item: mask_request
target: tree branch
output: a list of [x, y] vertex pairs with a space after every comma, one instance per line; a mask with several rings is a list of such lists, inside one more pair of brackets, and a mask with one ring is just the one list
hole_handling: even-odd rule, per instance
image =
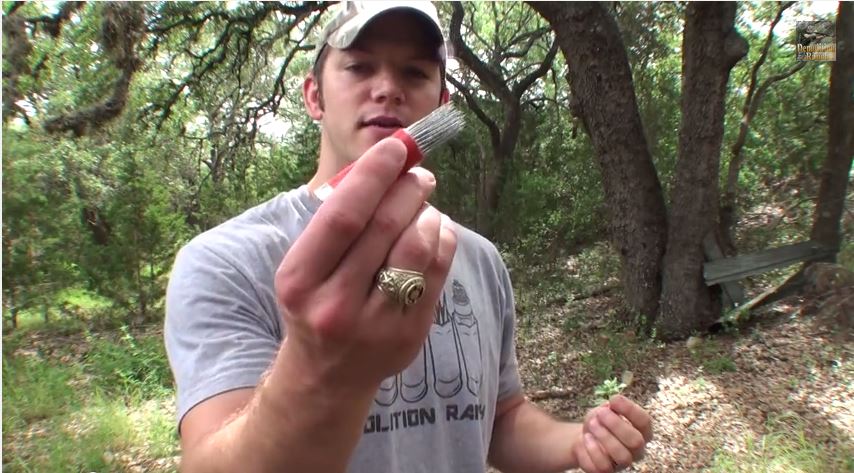
[[[491, 51], [489, 65], [493, 66], [493, 70], [497, 69], [501, 66], [499, 60], [501, 48], [499, 31], [500, 33], [500, 27], [499, 14], [497, 6], [497, 2], [491, 2], [490, 5], [492, 11], [493, 27], [492, 44], [490, 50]], [[475, 17], [472, 13], [471, 18], [472, 29], [474, 31]]]
[[[218, 10], [214, 10], [198, 18], [188, 17], [186, 16], [177, 21], [165, 26], [149, 26], [146, 31], [154, 36], [152, 42], [148, 50], [149, 54], [156, 53], [162, 40], [166, 39], [175, 29], [186, 27], [194, 29], [195, 33], [191, 39], [194, 42], [205, 24], [212, 19], [216, 18], [224, 21], [228, 21], [229, 17], [228, 13]], [[189, 47], [185, 50], [189, 51]]]
[[450, 27], [450, 31], [451, 41], [459, 58], [477, 75], [486, 87], [503, 101], [510, 101], [514, 97], [501, 76], [494, 71], [485, 63], [475, 55], [462, 38], [461, 29], [462, 22], [465, 12], [461, 3], [457, 2], [452, 2], [453, 12]]
[[471, 92], [469, 88], [452, 76], [448, 74], [447, 79], [455, 88], [461, 92], [465, 99], [470, 109], [487, 128], [490, 134], [491, 140], [495, 148], [500, 143], [501, 135], [499, 128], [496, 122], [491, 119], [483, 110], [479, 105], [477, 100]]
[[512, 95], [518, 102], [521, 98], [521, 97], [534, 82], [545, 75], [551, 68], [555, 57], [559, 49], [558, 42], [553, 42], [543, 61], [538, 68], [515, 85], [512, 91]]
[[754, 93], [754, 89], [758, 80], [758, 74], [759, 70], [766, 60], [771, 46], [773, 44], [774, 30], [776, 26], [780, 21], [785, 10], [792, 6], [795, 2], [786, 2], [781, 4], [779, 9], [775, 17], [771, 22], [768, 33], [765, 40], [761, 54], [757, 61], [751, 69], [751, 73], [748, 91], [743, 108], [743, 115], [746, 115], [750, 107]]
[[723, 242], [728, 246], [733, 246], [729, 235], [734, 222], [735, 204], [735, 197], [738, 177], [743, 161], [742, 151], [745, 144], [750, 124], [761, 103], [762, 97], [770, 85], [786, 78], [800, 70], [806, 64], [802, 62], [787, 72], [773, 76], [757, 88], [758, 78], [760, 69], [767, 59], [774, 36], [774, 29], [781, 20], [785, 10], [792, 6], [795, 2], [786, 2], [781, 4], [777, 13], [770, 25], [760, 56], [751, 69], [750, 79], [746, 96], [742, 109], [742, 116], [737, 137], [731, 148], [731, 154], [723, 198], [721, 204], [721, 214], [720, 218], [722, 234], [727, 241]]
[[64, 2], [56, 14], [51, 16], [44, 15], [39, 17], [29, 18], [26, 21], [36, 27], [41, 23], [46, 31], [52, 38], [57, 38], [61, 31], [62, 24], [70, 18], [73, 13], [84, 6], [86, 2], [82, 1], [73, 1], [71, 2]]
[[22, 1], [13, 1], [15, 2], [11, 2], [11, 4], [9, 8], [5, 13], [7, 16], [12, 14], [18, 9], [23, 6], [26, 2]]
[[279, 2], [264, 2], [251, 5], [249, 11], [243, 14], [236, 15], [220, 10], [205, 13], [199, 17], [187, 16], [181, 19], [162, 26], [154, 25], [147, 30], [158, 34], [148, 51], [152, 55], [166, 35], [178, 30], [187, 30], [192, 35], [196, 35], [212, 20], [225, 21], [225, 25], [212, 46], [200, 53], [195, 53], [188, 47], [182, 52], [192, 59], [191, 71], [176, 84], [170, 82], [163, 88], [170, 91], [164, 100], [157, 101], [143, 111], [143, 116], [159, 110], [155, 127], [159, 130], [170, 116], [172, 109], [187, 88], [198, 86], [208, 76], [229, 61], [230, 74], [237, 76], [238, 90], [242, 90], [242, 76], [240, 72], [250, 60], [252, 51], [251, 45], [258, 42], [254, 35], [259, 25], [272, 13], [276, 12], [293, 17], [282, 35], [289, 36], [291, 31], [313, 13], [318, 13], [307, 28], [304, 35], [288, 53], [275, 81], [272, 94], [260, 104], [250, 109], [245, 117], [244, 124], [262, 115], [269, 106], [270, 111], [275, 111], [281, 98], [284, 94], [284, 71], [291, 63], [297, 51], [304, 51], [311, 48], [303, 44], [318, 22], [319, 14], [328, 8], [328, 4], [316, 2], [305, 2], [295, 6]]
[[[280, 67], [278, 74], [275, 80], [273, 90], [270, 96], [253, 110], [254, 120], [257, 121], [265, 108], [269, 106], [269, 112], [274, 113], [278, 110], [279, 104], [286, 92], [284, 80], [286, 72], [295, 56], [298, 51], [309, 51], [313, 49], [313, 46], [306, 46], [302, 44], [309, 36], [319, 22], [321, 15], [317, 14], [309, 24], [301, 38], [293, 46]], [[301, 16], [296, 19], [287, 29], [287, 37], [290, 33], [298, 23], [302, 21], [305, 17]]]
[[800, 62], [789, 70], [769, 77], [758, 87], [755, 96], [754, 102], [751, 113], [751, 117], [755, 114], [764, 95], [773, 83], [784, 80], [793, 75], [806, 66], [806, 61]]
[[[551, 30], [547, 28], [541, 28], [536, 30], [524, 32], [518, 35], [508, 42], [508, 46], [505, 51], [501, 55], [502, 59], [513, 58], [520, 58], [525, 56], [533, 46], [535, 42]], [[527, 43], [523, 45], [520, 50], [515, 50], [511, 49], [513, 46], [524, 41]]]
[[97, 128], [121, 114], [126, 103], [130, 85], [133, 75], [140, 66], [140, 62], [135, 53], [135, 47], [141, 38], [144, 22], [144, 14], [142, 4], [113, 2], [105, 4], [101, 29], [100, 43], [117, 68], [121, 71], [121, 75], [114, 85], [112, 95], [104, 102], [79, 111], [62, 114], [44, 121], [44, 129], [50, 133], [72, 131], [76, 137], [82, 136], [90, 128]]

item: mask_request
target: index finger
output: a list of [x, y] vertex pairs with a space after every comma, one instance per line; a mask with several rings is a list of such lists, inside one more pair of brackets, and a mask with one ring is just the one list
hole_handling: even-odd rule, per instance
[[398, 139], [384, 139], [373, 146], [355, 162], [347, 175], [320, 207], [304, 231], [287, 253], [283, 262], [293, 277], [295, 272], [299, 273], [300, 281], [310, 287], [326, 279], [335, 269], [346, 252], [362, 232], [372, 217], [378, 204], [389, 188], [400, 176], [406, 157], [406, 146]]
[[622, 395], [615, 395], [609, 401], [608, 405], [614, 412], [626, 418], [642, 435], [646, 443], [653, 439], [651, 416], [642, 407]]

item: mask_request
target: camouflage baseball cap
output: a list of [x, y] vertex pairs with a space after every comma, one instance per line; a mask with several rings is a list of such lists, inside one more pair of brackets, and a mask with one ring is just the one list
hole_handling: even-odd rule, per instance
[[428, 1], [344, 1], [336, 6], [337, 10], [332, 18], [322, 31], [316, 48], [315, 63], [325, 46], [329, 45], [337, 49], [347, 49], [371, 21], [388, 12], [402, 10], [408, 10], [420, 16], [424, 21], [425, 25], [429, 25], [428, 30], [432, 33], [438, 49], [440, 61], [444, 64], [447, 59], [446, 40], [438, 17], [438, 13], [432, 2]]

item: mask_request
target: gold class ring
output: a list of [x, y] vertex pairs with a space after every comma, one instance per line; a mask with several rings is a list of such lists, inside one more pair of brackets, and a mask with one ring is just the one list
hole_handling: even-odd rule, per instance
[[426, 287], [426, 282], [423, 273], [414, 271], [391, 267], [384, 267], [378, 272], [376, 280], [378, 289], [395, 301], [406, 306], [416, 303], [422, 296]]

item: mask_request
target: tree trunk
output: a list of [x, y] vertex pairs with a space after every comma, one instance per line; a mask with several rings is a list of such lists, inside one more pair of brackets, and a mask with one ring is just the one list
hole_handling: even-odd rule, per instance
[[483, 182], [484, 186], [482, 193], [483, 196], [482, 203], [478, 216], [478, 232], [487, 238], [494, 239], [497, 225], [495, 221], [500, 203], [501, 192], [506, 173], [504, 169], [505, 165], [502, 156], [498, 156], [498, 150], [493, 150], [492, 163], [489, 167], [486, 177]]
[[569, 66], [568, 80], [572, 95], [570, 105], [573, 114], [581, 119], [591, 139], [602, 174], [609, 225], [609, 237], [621, 255], [622, 269], [621, 280], [627, 303], [636, 314], [651, 320], [658, 311], [660, 291], [660, 271], [666, 236], [666, 211], [661, 187], [645, 137], [639, 113], [626, 51], [616, 22], [603, 4], [574, 2], [530, 2], [531, 6], [550, 23]]
[[81, 219], [83, 223], [90, 231], [94, 242], [101, 246], [109, 245], [111, 233], [111, 227], [104, 217], [100, 209], [85, 205], [85, 196], [78, 189], [78, 197], [84, 206], [81, 210]]
[[105, 218], [101, 210], [96, 206], [91, 205], [86, 186], [74, 160], [64, 156], [62, 160], [64, 171], [71, 178], [74, 192], [81, 205], [80, 212], [80, 217], [82, 225], [90, 231], [94, 242], [100, 246], [105, 246], [110, 243], [111, 233], [111, 227], [109, 223]]
[[17, 303], [16, 290], [15, 288], [9, 288], [5, 295], [4, 305], [8, 308], [10, 324], [10, 330], [16, 330], [18, 326], [18, 317], [19, 307]]
[[720, 298], [705, 285], [702, 271], [704, 260], [702, 241], [707, 234], [715, 230], [719, 209], [719, 195], [718, 184], [721, 144], [724, 130], [724, 109], [727, 82], [731, 68], [747, 53], [747, 43], [734, 29], [736, 3], [692, 2], [687, 7], [683, 40], [681, 122], [679, 141], [679, 150], [670, 210], [666, 252], [664, 257], [661, 302], [661, 309], [657, 323], [659, 334], [666, 339], [682, 338], [691, 334], [694, 330], [706, 328], [717, 319], [720, 311]]
[[500, 139], [493, 139], [491, 145], [491, 153], [482, 152], [482, 161], [484, 173], [484, 177], [482, 181], [482, 187], [479, 191], [481, 198], [477, 218], [478, 222], [477, 231], [489, 239], [494, 239], [497, 226], [495, 221], [500, 204], [501, 195], [506, 177], [506, 169], [507, 163], [512, 157], [512, 149], [510, 157], [502, 154], [504, 138], [503, 133]]
[[501, 236], [501, 231], [510, 230], [504, 225], [499, 225], [496, 221], [501, 205], [501, 199], [508, 175], [508, 168], [512, 163], [513, 155], [521, 129], [521, 108], [518, 103], [505, 106], [505, 122], [501, 132], [499, 142], [493, 144], [491, 165], [489, 174], [484, 183], [484, 206], [482, 214], [483, 226], [478, 229], [485, 236], [491, 239]]
[[829, 124], [827, 157], [822, 167], [820, 187], [810, 239], [838, 249], [841, 242], [840, 222], [843, 211], [854, 150], [854, 89], [854, 11], [854, 4], [847, 2], [840, 2], [837, 18], [836, 31], [837, 53], [836, 60], [831, 67], [828, 120]]
[[50, 310], [48, 302], [45, 296], [41, 296], [43, 297], [42, 304], [42, 310], [43, 320], [45, 325], [49, 324], [50, 314]]
[[502, 163], [500, 159], [496, 156], [496, 151], [499, 146], [500, 138], [497, 133], [491, 135], [491, 148], [488, 153], [479, 141], [478, 145], [480, 152], [480, 158], [479, 162], [481, 171], [477, 192], [478, 199], [477, 204], [476, 228], [478, 232], [486, 237], [491, 239], [492, 235], [494, 213], [490, 210], [497, 198], [495, 194], [497, 187], [497, 177], [498, 168]]

